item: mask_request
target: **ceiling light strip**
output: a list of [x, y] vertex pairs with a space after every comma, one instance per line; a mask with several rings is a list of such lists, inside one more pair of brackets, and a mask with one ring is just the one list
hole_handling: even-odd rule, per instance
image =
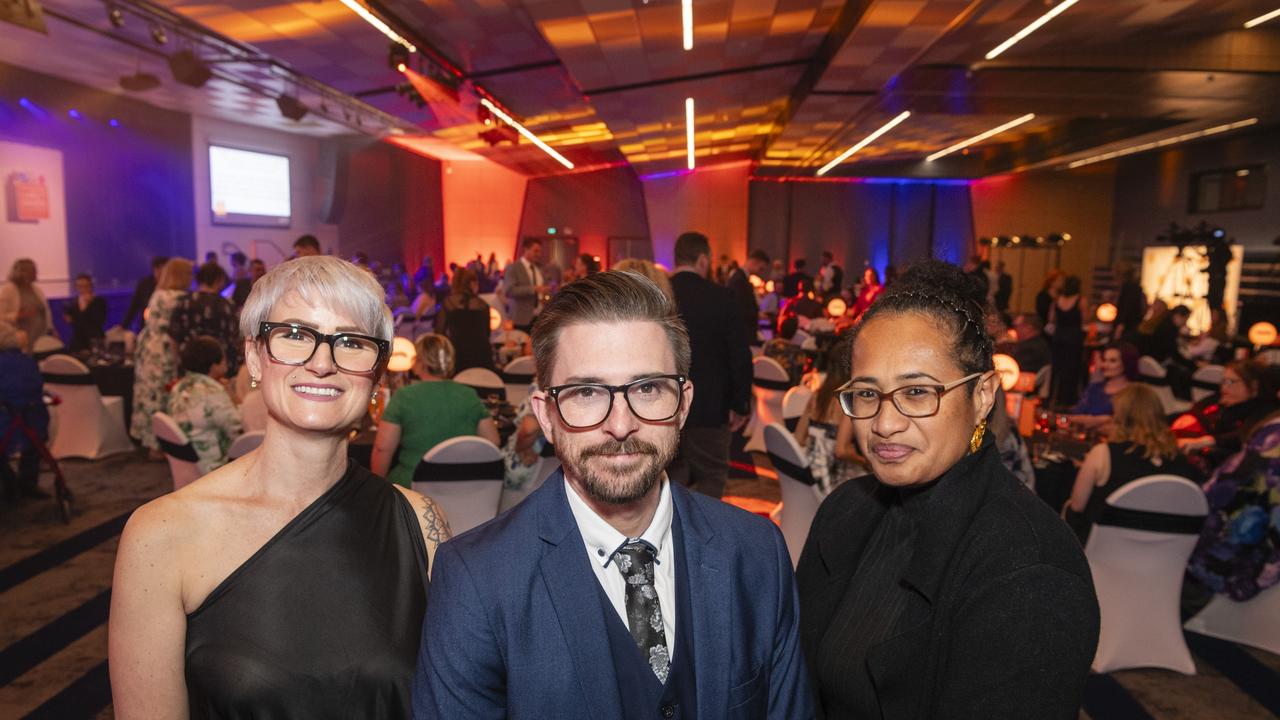
[[376, 16], [355, 0], [339, 0], [346, 6], [367, 22], [393, 41], [403, 46], [411, 53], [417, 52], [417, 47], [397, 33], [381, 19]]
[[687, 168], [692, 171], [695, 167], [694, 117], [694, 99], [690, 97], [685, 100], [685, 106], [687, 145]]
[[1078, 2], [1078, 0], [1063, 0], [1063, 1], [1038, 18], [1023, 29], [987, 53], [984, 57], [988, 60], [994, 59], [1002, 53]]
[[683, 37], [683, 49], [687, 51], [692, 49], [693, 45], [693, 28], [692, 5], [692, 0], [681, 0]]
[[1066, 166], [1070, 169], [1167, 146], [1256, 124], [1260, 121], [1256, 117], [1248, 119], [1175, 136], [1093, 156], [1072, 162]]
[[1249, 29], [1267, 22], [1280, 16], [1280, 9], [1277, 9], [1255, 18], [1244, 23], [1244, 28]]
[[818, 176], [824, 175], [833, 168], [855, 153], [862, 149], [905, 120], [911, 115], [910, 111], [904, 111], [861, 141], [841, 154], [817, 171]]
[[1023, 116], [944, 149], [926, 157], [926, 161], [931, 162], [999, 134], [1036, 118], [1034, 113], [1029, 113]]
[[519, 133], [568, 169], [574, 169], [574, 164], [552, 148], [488, 99], [482, 97], [479, 102], [499, 119], [516, 129]]

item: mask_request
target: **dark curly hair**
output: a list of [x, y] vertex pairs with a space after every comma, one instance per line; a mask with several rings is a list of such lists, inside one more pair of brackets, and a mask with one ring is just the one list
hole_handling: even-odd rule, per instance
[[993, 370], [993, 342], [985, 330], [984, 319], [987, 311], [984, 292], [975, 279], [967, 275], [957, 266], [938, 260], [928, 260], [914, 264], [878, 297], [850, 333], [848, 343], [850, 352], [861, 328], [876, 317], [912, 313], [927, 317], [950, 334], [953, 356], [964, 373], [968, 374]]

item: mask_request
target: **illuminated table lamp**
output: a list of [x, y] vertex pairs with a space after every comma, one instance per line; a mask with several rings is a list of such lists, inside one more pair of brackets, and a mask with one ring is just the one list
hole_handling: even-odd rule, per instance
[[1248, 340], [1256, 347], [1261, 347], [1268, 346], [1274, 343], [1277, 338], [1277, 328], [1271, 323], [1265, 321], [1256, 323], [1249, 328], [1248, 335]]
[[1104, 323], [1111, 323], [1116, 320], [1118, 313], [1116, 306], [1110, 303], [1103, 303], [1097, 308], [1096, 315], [1097, 320]]
[[499, 330], [502, 326], [502, 319], [501, 315], [497, 309], [491, 306], [489, 309], [489, 328], [491, 332]]
[[1018, 363], [1012, 356], [1005, 354], [994, 354], [993, 359], [994, 367], [1000, 378], [1002, 388], [1007, 392], [1012, 390], [1018, 383], [1020, 375], [1020, 369]]
[[764, 287], [766, 293], [773, 293], [775, 290], [775, 284], [773, 280], [769, 280], [765, 282]]
[[388, 370], [394, 372], [407, 372], [412, 368], [416, 360], [416, 349], [413, 342], [407, 338], [401, 337], [393, 338], [392, 350], [388, 364]]
[[847, 304], [841, 297], [834, 297], [826, 304], [826, 311], [831, 318], [839, 318], [844, 316], [847, 310]]
[[764, 288], [765, 284], [764, 280], [757, 275], [751, 274], [748, 279], [753, 288], [758, 292]]

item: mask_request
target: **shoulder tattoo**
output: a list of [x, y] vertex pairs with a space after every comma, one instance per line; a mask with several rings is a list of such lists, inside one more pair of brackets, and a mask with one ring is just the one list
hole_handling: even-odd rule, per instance
[[430, 498], [423, 495], [422, 500], [422, 516], [425, 538], [437, 545], [451, 538], [451, 531], [447, 519], [436, 503]]

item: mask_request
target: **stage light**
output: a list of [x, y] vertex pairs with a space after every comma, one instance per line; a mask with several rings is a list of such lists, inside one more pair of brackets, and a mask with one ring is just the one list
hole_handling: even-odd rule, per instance
[[108, 121], [109, 127], [116, 128], [120, 127], [120, 123], [118, 119], [113, 118]]
[[1067, 167], [1071, 169], [1103, 161], [1138, 153], [1187, 141], [1210, 135], [1221, 133], [1256, 124], [1259, 118], [1248, 119], [1175, 136], [1093, 156], [1072, 162]]
[[1280, 16], [1280, 9], [1277, 9], [1247, 21], [1244, 26], [1247, 30], [1267, 22]]
[[1277, 328], [1271, 322], [1258, 322], [1251, 326], [1248, 332], [1248, 340], [1254, 345], [1259, 347], [1272, 345], [1276, 340], [1277, 336]]
[[1000, 378], [1002, 388], [1007, 392], [1012, 390], [1018, 383], [1020, 375], [1020, 368], [1017, 362], [1012, 356], [1003, 353], [993, 355], [993, 360], [994, 368]]
[[397, 64], [396, 69], [399, 72], [403, 73], [408, 69], [405, 63], [402, 62]]
[[905, 120], [912, 114], [908, 111], [904, 111], [855, 145], [850, 148], [817, 171], [818, 176], [824, 175], [833, 168], [858, 151], [865, 147], [890, 130]]
[[834, 297], [826, 304], [826, 311], [829, 316], [833, 318], [839, 318], [844, 316], [847, 310], [847, 304], [841, 297]]
[[692, 171], [695, 167], [694, 116], [694, 98], [688, 97], [685, 102], [687, 157], [687, 168]]
[[107, 5], [107, 16], [111, 25], [116, 28], [120, 28], [124, 26], [125, 22], [124, 12], [118, 6], [112, 5]]
[[568, 169], [574, 169], [574, 164], [552, 148], [530, 131], [500, 109], [488, 99], [481, 97], [480, 101], [481, 105], [486, 108], [495, 116], [515, 129], [523, 136]]
[[213, 76], [212, 71], [208, 65], [191, 50], [182, 50], [172, 55], [167, 61], [172, 75], [177, 82], [195, 88], [202, 88]]
[[1117, 307], [1111, 303], [1103, 303], [1097, 308], [1096, 315], [1097, 320], [1104, 323], [1110, 323], [1114, 322], [1118, 314]]
[[286, 118], [296, 122], [301, 120], [309, 111], [306, 105], [295, 97], [286, 95], [280, 95], [276, 100], [279, 111]]
[[124, 89], [133, 92], [141, 92], [152, 89], [159, 86], [161, 82], [159, 78], [152, 74], [139, 71], [132, 75], [122, 76], [119, 80], [120, 86]]
[[693, 30], [692, 7], [692, 0], [681, 0], [682, 15], [683, 49], [687, 51], [692, 49], [693, 45]]
[[501, 315], [497, 309], [491, 306], [489, 309], [489, 328], [491, 332], [499, 330], [502, 325], [502, 319]]
[[988, 60], [993, 60], [1002, 53], [1078, 2], [1078, 0], [1063, 0], [1063, 1], [989, 52], [984, 56]]
[[165, 45], [168, 41], [167, 33], [164, 28], [158, 25], [153, 25], [150, 29], [150, 36], [157, 45]]
[[77, 120], [81, 120], [82, 116], [80, 112], [76, 109], [73, 108], [68, 111], [68, 116], [73, 119]]
[[382, 20], [373, 14], [356, 0], [340, 0], [343, 4], [390, 39], [402, 46], [411, 53], [416, 52], [418, 48], [393, 30]]
[[416, 360], [416, 349], [414, 343], [407, 338], [397, 336], [393, 339], [392, 350], [387, 368], [391, 372], [406, 372], [412, 368]]
[[931, 162], [963, 149], [1027, 122], [1035, 118], [1034, 113], [1029, 113], [1016, 119], [944, 149], [926, 157], [926, 162]]

